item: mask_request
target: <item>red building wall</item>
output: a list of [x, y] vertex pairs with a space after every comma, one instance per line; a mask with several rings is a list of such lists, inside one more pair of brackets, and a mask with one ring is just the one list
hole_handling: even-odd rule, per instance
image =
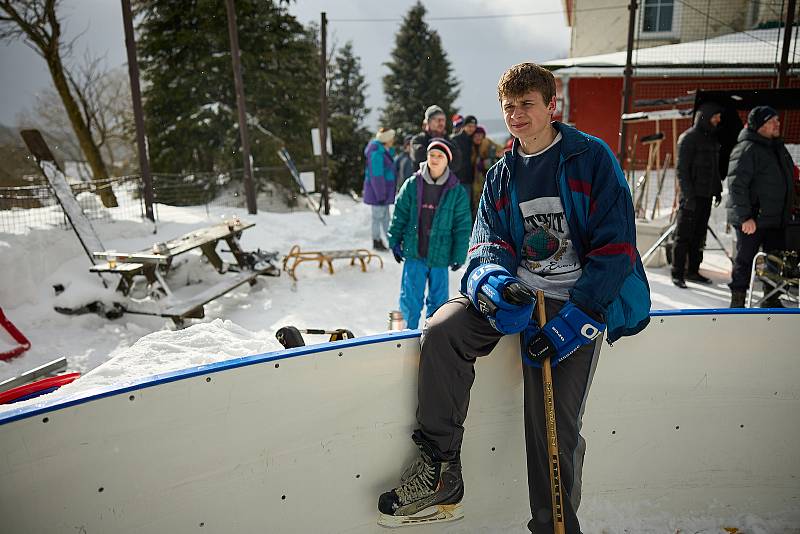
[[569, 101], [568, 120], [578, 129], [602, 139], [610, 146], [613, 152], [617, 153], [621, 110], [622, 106], [622, 78], [570, 78], [569, 83]]
[[[622, 105], [622, 93], [623, 81], [621, 77], [604, 78], [572, 77], [569, 81], [569, 121], [579, 129], [603, 139], [616, 154], [618, 150], [618, 135]], [[697, 89], [716, 90], [772, 88], [775, 83], [775, 76], [748, 77], [682, 77], [660, 78], [634, 78], [631, 112], [671, 109], [673, 105], [636, 106], [634, 101], [646, 99], [668, 99], [692, 95]], [[627, 133], [628, 157], [633, 153], [636, 167], [641, 169], [646, 165], [648, 148], [639, 141], [643, 137], [660, 131], [666, 134], [660, 150], [659, 158], [662, 163], [668, 153], [673, 154], [673, 143], [681, 133], [691, 126], [691, 118], [675, 120], [674, 131], [672, 120], [628, 124]], [[800, 143], [800, 111], [795, 110], [782, 113], [782, 129], [786, 143]], [[800, 77], [791, 77], [788, 87], [800, 87]], [[692, 101], [674, 107], [685, 108], [692, 106]], [[739, 114], [744, 122], [748, 112], [743, 111]]]

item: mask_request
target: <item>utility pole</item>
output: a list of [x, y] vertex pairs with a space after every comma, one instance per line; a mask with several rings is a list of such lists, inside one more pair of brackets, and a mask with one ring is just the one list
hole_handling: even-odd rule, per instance
[[241, 68], [237, 26], [234, 0], [226, 0], [226, 6], [228, 22], [228, 27], [236, 94], [239, 126], [241, 141], [244, 172], [244, 182], [248, 213], [257, 214], [256, 199], [252, 171], [249, 140], [247, 132], [246, 107]]
[[153, 182], [150, 172], [144, 125], [139, 78], [139, 72], [132, 18], [131, 0], [121, 0], [122, 11], [129, 75], [133, 109], [135, 124], [140, 172], [144, 183], [144, 197], [146, 218], [155, 221], [153, 208], [154, 198]]
[[782, 47], [781, 58], [779, 68], [777, 84], [777, 88], [785, 87], [788, 69], [788, 60], [790, 45], [793, 29], [794, 19], [794, 15], [796, 7], [796, 0], [788, 0]]
[[321, 158], [322, 190], [322, 196], [323, 210], [325, 215], [330, 215], [329, 192], [330, 188], [329, 179], [328, 159], [327, 148], [327, 79], [327, 56], [326, 43], [327, 21], [325, 12], [321, 12], [320, 41], [320, 47], [321, 51], [320, 60], [320, 97], [321, 103], [319, 137], [320, 135]]
[[[632, 92], [631, 81], [633, 71], [632, 64], [632, 56], [634, 41], [634, 35], [636, 20], [637, 0], [631, 0], [628, 7], [629, 13], [629, 20], [627, 40], [626, 65], [624, 72], [622, 114], [626, 114], [630, 112], [630, 108]], [[626, 142], [627, 130], [627, 126], [620, 116], [620, 123], [618, 152], [619, 164], [624, 168], [627, 148]]]

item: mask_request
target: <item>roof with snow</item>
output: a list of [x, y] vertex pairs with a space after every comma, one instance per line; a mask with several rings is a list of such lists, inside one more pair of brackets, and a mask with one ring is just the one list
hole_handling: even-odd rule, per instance
[[[774, 73], [780, 59], [784, 28], [770, 28], [733, 33], [709, 39], [672, 44], [634, 50], [632, 61], [637, 74], [676, 74], [709, 76], [714, 74], [735, 75]], [[626, 50], [617, 52], [547, 61], [541, 65], [555, 71], [557, 75], [598, 76], [622, 76], [626, 61]], [[793, 41], [789, 55], [789, 72], [796, 75], [799, 71], [797, 65], [800, 53], [795, 45], [798, 35], [798, 26], [793, 29]]]

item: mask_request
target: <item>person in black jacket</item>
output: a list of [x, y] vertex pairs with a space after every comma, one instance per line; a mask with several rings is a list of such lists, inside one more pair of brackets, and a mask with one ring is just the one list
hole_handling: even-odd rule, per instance
[[[740, 132], [737, 144], [732, 152], [728, 170], [729, 196], [726, 207], [729, 222], [737, 232], [736, 255], [730, 284], [732, 308], [743, 308], [749, 283], [753, 260], [760, 247], [766, 251], [781, 250], [785, 247], [785, 230], [794, 200], [793, 173], [794, 163], [780, 136], [780, 123], [777, 111], [769, 106], [757, 106], [749, 113], [747, 127]], [[773, 296], [762, 303], [762, 307], [782, 307], [778, 296]]]
[[[678, 287], [687, 288], [685, 280], [706, 284], [712, 283], [709, 279], [699, 273], [699, 267], [702, 260], [702, 254], [713, 197], [715, 207], [720, 204], [722, 188], [719, 164], [719, 152], [720, 146], [717, 140], [715, 130], [721, 119], [722, 107], [710, 101], [701, 105], [695, 117], [694, 125], [684, 132], [678, 140], [677, 175], [680, 186], [680, 202], [677, 217], [672, 272], [672, 281]], [[688, 254], [688, 270], [685, 268]]]
[[[431, 105], [426, 110], [424, 115], [423, 130], [414, 136], [411, 141], [411, 158], [414, 164], [414, 173], [418, 170], [421, 163], [427, 160], [427, 148], [433, 138], [446, 138], [446, 117], [444, 112], [440, 106], [436, 105]], [[452, 151], [453, 159], [450, 164], [449, 170], [458, 177], [462, 171], [461, 164], [461, 155], [460, 150], [457, 146], [453, 146]]]
[[456, 146], [460, 154], [460, 162], [454, 162], [454, 167], [460, 169], [457, 175], [470, 200], [471, 212], [475, 211], [472, 205], [472, 186], [474, 179], [474, 170], [471, 162], [472, 148], [473, 142], [472, 137], [476, 130], [477, 126], [477, 121], [476, 117], [472, 115], [468, 115], [463, 119], [463, 123], [460, 131], [451, 137], [452, 144]]

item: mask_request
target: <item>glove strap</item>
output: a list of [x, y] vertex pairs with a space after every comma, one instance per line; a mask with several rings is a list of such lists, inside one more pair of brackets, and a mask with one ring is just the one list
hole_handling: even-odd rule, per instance
[[481, 310], [477, 297], [478, 291], [482, 284], [492, 275], [506, 275], [511, 276], [509, 272], [502, 266], [495, 264], [482, 264], [471, 272], [467, 282], [467, 295], [477, 310]]

